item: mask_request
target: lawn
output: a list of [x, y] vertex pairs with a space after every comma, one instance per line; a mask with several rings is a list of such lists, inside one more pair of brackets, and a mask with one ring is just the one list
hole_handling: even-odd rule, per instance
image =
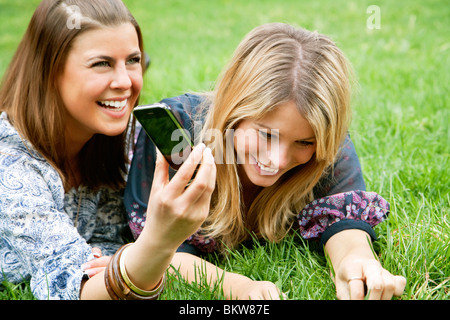
[[[322, 0], [317, 1], [283, 0], [188, 0], [124, 0], [143, 29], [146, 50], [152, 58], [151, 68], [146, 75], [141, 101], [147, 104], [188, 91], [202, 91], [210, 89], [221, 70], [244, 35], [257, 25], [268, 22], [286, 22], [331, 36], [343, 50], [353, 64], [358, 82], [354, 95], [351, 134], [361, 161], [368, 190], [378, 192], [391, 203], [391, 213], [389, 219], [375, 228], [378, 235], [374, 248], [385, 268], [408, 279], [404, 294], [399, 298], [406, 300], [450, 299], [449, 134], [450, 7], [447, 0], [357, 1]], [[274, 281], [292, 299], [335, 299], [334, 285], [329, 276], [329, 267], [325, 258], [315, 245], [304, 242], [294, 235], [277, 244], [256, 245], [234, 251], [225, 259], [209, 258], [228, 270], [242, 273], [254, 279]], [[4, 72], [24, 32], [38, 0], [0, 0], [0, 76]], [[198, 286], [170, 280], [162, 299], [222, 299], [220, 289], [209, 291], [200, 278]], [[32, 299], [28, 286], [7, 284], [7, 288], [0, 291], [0, 299]], [[379, 20], [373, 11], [367, 12], [368, 7], [374, 3], [379, 10]]]

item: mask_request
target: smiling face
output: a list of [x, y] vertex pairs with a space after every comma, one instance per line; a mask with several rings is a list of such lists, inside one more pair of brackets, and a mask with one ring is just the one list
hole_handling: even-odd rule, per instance
[[63, 73], [58, 80], [58, 88], [67, 113], [66, 122], [66, 135], [69, 141], [82, 144], [89, 140], [94, 134], [103, 134], [109, 136], [115, 136], [121, 134], [127, 127], [130, 115], [139, 95], [142, 85], [141, 53], [136, 28], [130, 23], [125, 23], [114, 27], [104, 27], [88, 31], [80, 35], [74, 42], [67, 58]]
[[268, 187], [274, 184], [283, 174], [297, 166], [307, 163], [312, 157], [316, 149], [316, 141], [314, 133], [309, 123], [299, 112], [294, 102], [289, 102], [276, 108], [261, 119], [258, 120], [248, 119], [241, 121], [235, 131], [234, 142], [237, 155], [240, 172], [240, 177], [243, 185], [250, 185], [262, 187]]

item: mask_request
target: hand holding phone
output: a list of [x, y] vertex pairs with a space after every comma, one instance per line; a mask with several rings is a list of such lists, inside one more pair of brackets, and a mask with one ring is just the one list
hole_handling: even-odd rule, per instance
[[[138, 240], [148, 239], [151, 243], [163, 243], [165, 248], [177, 249], [185, 239], [197, 231], [209, 214], [210, 204], [216, 181], [216, 168], [211, 150], [201, 143], [195, 147], [187, 160], [170, 180], [168, 172], [169, 165], [158, 151], [147, 210], [147, 219], [143, 230]], [[198, 171], [195, 178], [191, 178], [198, 167]]]

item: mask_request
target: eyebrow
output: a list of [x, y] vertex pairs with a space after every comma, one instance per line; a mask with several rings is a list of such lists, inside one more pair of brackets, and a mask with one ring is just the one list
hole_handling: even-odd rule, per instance
[[[257, 125], [265, 129], [270, 130], [275, 130], [259, 122], [255, 122]], [[303, 141], [312, 140], [316, 140], [316, 137], [314, 136], [311, 137], [299, 139], [296, 141]]]
[[[95, 56], [88, 58], [87, 62], [90, 62], [94, 60], [102, 60], [111, 61], [115, 61], [115, 59], [109, 56], [105, 55], [97, 55], [99, 56]], [[134, 57], [141, 56], [141, 52], [140, 51], [136, 51], [127, 56], [127, 60]]]

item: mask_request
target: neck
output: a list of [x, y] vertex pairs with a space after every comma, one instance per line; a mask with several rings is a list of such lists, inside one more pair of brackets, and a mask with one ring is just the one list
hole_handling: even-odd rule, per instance
[[79, 168], [78, 159], [73, 158], [72, 160], [68, 160], [66, 163], [66, 174], [68, 181], [67, 180], [67, 185], [68, 191], [73, 188], [78, 188], [81, 183], [81, 172]]
[[84, 139], [77, 137], [71, 137], [71, 135], [66, 132], [66, 173], [68, 181], [68, 188], [77, 188], [81, 183], [81, 173], [79, 163], [79, 155], [82, 149], [89, 139]]

